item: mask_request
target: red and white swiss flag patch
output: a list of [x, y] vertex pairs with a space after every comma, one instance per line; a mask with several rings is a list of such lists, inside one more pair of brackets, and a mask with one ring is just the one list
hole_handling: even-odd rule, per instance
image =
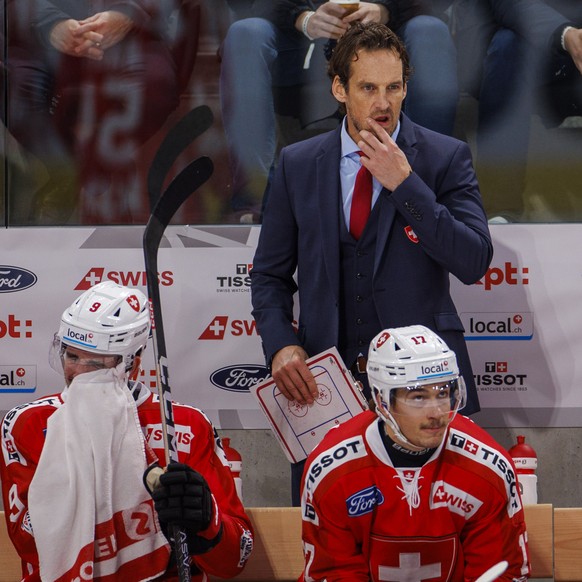
[[407, 225], [404, 230], [409, 240], [416, 244], [418, 244], [419, 240], [417, 236], [411, 226]]

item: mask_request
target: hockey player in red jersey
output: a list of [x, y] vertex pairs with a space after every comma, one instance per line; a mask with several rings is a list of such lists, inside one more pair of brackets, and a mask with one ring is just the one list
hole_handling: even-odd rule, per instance
[[308, 457], [302, 484], [302, 509], [305, 568], [300, 580], [304, 582], [348, 580], [352, 582], [363, 581], [472, 582], [501, 560], [509, 562], [506, 571], [498, 580], [520, 582], [528, 579], [530, 571], [523, 509], [513, 464], [508, 454], [483, 430], [467, 418], [457, 414], [465, 400], [465, 385], [459, 373], [455, 355], [435, 333], [422, 325], [385, 330], [375, 337], [370, 346], [367, 370], [377, 412], [365, 412], [331, 430]]
[[13, 408], [2, 420], [0, 472], [5, 513], [10, 538], [22, 560], [22, 581], [56, 580], [66, 582], [91, 579], [124, 582], [178, 579], [166, 535], [169, 525], [179, 525], [187, 532], [193, 582], [207, 580], [209, 573], [227, 579], [241, 572], [253, 547], [252, 527], [239, 498], [219, 438], [209, 420], [199, 409], [174, 403], [173, 410], [180, 463], [171, 463], [151, 496], [144, 483], [144, 471], [154, 463], [165, 464], [159, 397], [135, 379], [139, 373], [141, 354], [146, 345], [150, 327], [148, 300], [141, 291], [104, 281], [82, 294], [63, 314], [51, 351], [53, 365], [64, 373], [66, 387], [61, 393]]

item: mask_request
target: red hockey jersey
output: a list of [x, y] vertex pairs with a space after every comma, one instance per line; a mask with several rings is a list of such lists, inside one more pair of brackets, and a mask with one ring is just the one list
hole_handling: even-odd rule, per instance
[[[234, 482], [218, 436], [208, 418], [199, 409], [175, 403], [173, 409], [179, 461], [188, 464], [204, 476], [218, 504], [223, 524], [223, 534], [220, 543], [206, 553], [193, 558], [193, 581], [207, 581], [205, 573], [227, 578], [234, 576], [241, 572], [252, 549], [253, 537], [251, 524], [237, 495]], [[23, 582], [40, 582], [38, 567], [38, 558], [27, 506], [28, 490], [43, 448], [48, 418], [64, 403], [59, 395], [50, 396], [16, 407], [7, 413], [2, 422], [1, 429], [2, 455], [0, 459], [0, 474], [5, 512], [9, 535], [22, 560]], [[158, 457], [160, 465], [165, 465], [159, 399], [140, 383], [132, 385], [140, 422], [146, 441]], [[176, 575], [169, 572], [161, 580], [177, 580]]]
[[498, 561], [507, 560], [510, 565], [501, 580], [522, 581], [529, 577], [529, 563], [524, 515], [513, 464], [507, 453], [483, 430], [466, 417], [457, 415], [449, 427], [442, 444], [421, 468], [396, 469], [393, 465], [380, 435], [384, 425], [373, 412], [365, 412], [330, 431], [307, 459], [302, 487], [302, 509], [305, 568], [301, 580], [306, 582], [348, 580], [353, 581], [472, 582]]

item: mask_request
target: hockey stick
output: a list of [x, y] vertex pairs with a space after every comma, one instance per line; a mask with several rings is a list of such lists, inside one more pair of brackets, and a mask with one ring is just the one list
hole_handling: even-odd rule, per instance
[[[212, 161], [207, 157], [200, 157], [189, 164], [175, 177], [156, 204], [151, 214], [143, 235], [143, 244], [148, 295], [152, 322], [152, 337], [162, 422], [162, 426], [166, 463], [178, 461], [168, 368], [158, 277], [158, 251], [165, 230], [177, 210], [191, 194], [209, 179], [213, 170]], [[174, 549], [177, 565], [179, 582], [190, 582], [190, 561], [185, 530], [176, 526], [170, 526], [170, 535], [174, 541]]]
[[149, 197], [150, 209], [154, 208], [160, 197], [163, 184], [168, 173], [180, 154], [198, 137], [211, 127], [213, 120], [213, 114], [208, 106], [202, 105], [193, 109], [185, 115], [170, 129], [160, 145], [151, 163], [147, 178], [147, 185]]
[[508, 566], [508, 562], [504, 560], [493, 566], [481, 575], [475, 582], [494, 582], [500, 576], [504, 573]]

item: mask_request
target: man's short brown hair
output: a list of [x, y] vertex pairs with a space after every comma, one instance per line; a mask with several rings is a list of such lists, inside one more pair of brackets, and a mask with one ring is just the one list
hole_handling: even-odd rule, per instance
[[328, 74], [332, 81], [337, 76], [343, 86], [347, 88], [351, 70], [351, 65], [360, 50], [372, 51], [381, 50], [389, 50], [396, 54], [402, 62], [403, 72], [403, 82], [406, 83], [410, 77], [411, 71], [408, 54], [403, 43], [395, 33], [385, 25], [378, 23], [361, 23], [357, 22], [351, 26], [339, 40], [328, 63]]

